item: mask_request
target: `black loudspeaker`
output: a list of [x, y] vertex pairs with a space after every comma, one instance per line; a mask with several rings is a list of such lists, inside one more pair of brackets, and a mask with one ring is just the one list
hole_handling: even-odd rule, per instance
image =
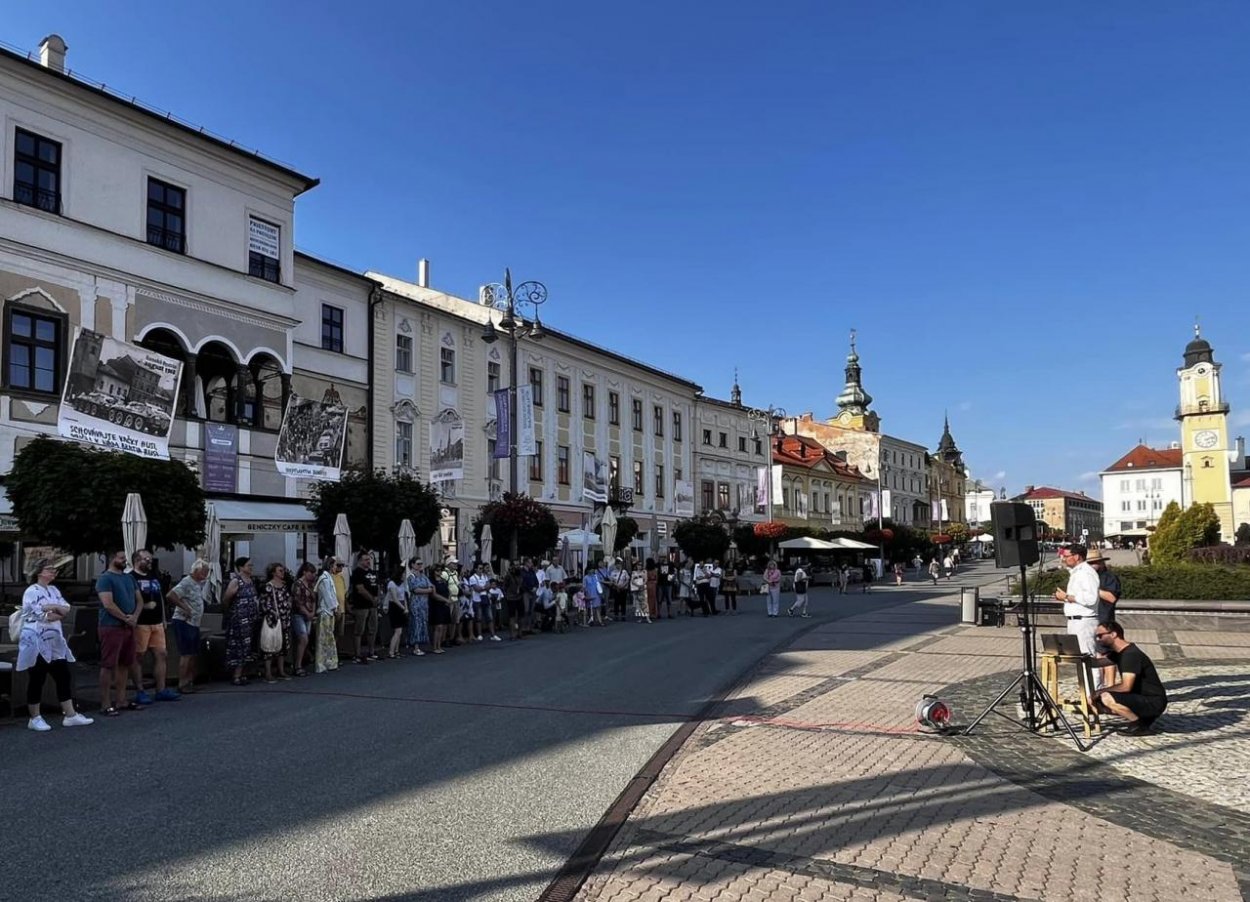
[[996, 566], [1000, 568], [1015, 567], [1036, 563], [1039, 559], [1039, 548], [1035, 512], [1031, 506], [1022, 502], [993, 502], [991, 506], [992, 531], [994, 538]]

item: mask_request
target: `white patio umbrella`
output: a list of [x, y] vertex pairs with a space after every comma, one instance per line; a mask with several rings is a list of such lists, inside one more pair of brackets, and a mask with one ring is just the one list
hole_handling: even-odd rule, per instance
[[406, 518], [402, 520], [398, 538], [398, 547], [401, 564], [405, 567], [410, 559], [415, 556], [417, 547], [415, 533], [410, 519]]
[[560, 539], [559, 554], [559, 565], [567, 574], [571, 572], [573, 568], [572, 563], [572, 556], [568, 537], [565, 536]]
[[431, 567], [441, 567], [444, 555], [443, 552], [442, 531], [441, 526], [436, 529], [430, 542], [427, 546], [428, 553], [430, 557], [428, 564]]
[[201, 548], [200, 555], [209, 564], [209, 571], [207, 579], [211, 596], [216, 602], [221, 599], [222, 571], [220, 562], [221, 552], [221, 525], [215, 509], [215, 505], [210, 502], [206, 506], [205, 542]]
[[144, 507], [139, 493], [131, 492], [126, 497], [122, 519], [123, 541], [128, 563], [132, 560], [135, 552], [140, 549], [146, 547], [148, 526]]
[[352, 548], [352, 542], [350, 528], [345, 514], [339, 513], [336, 518], [334, 529], [334, 556], [344, 567], [346, 572], [355, 563], [351, 560]]
[[490, 524], [485, 524], [482, 529], [480, 538], [481, 560], [489, 566], [491, 566], [493, 555], [493, 536]]
[[601, 525], [600, 535], [605, 555], [609, 556], [613, 554], [618, 525], [617, 517], [612, 507], [608, 505], [604, 510]]

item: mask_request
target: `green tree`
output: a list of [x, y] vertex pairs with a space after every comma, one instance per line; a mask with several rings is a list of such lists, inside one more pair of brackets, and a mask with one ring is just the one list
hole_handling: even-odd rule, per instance
[[123, 547], [121, 520], [128, 492], [140, 492], [148, 523], [148, 546], [154, 548], [193, 547], [203, 542], [206, 513], [204, 492], [195, 473], [179, 461], [149, 459], [125, 453], [93, 449], [71, 442], [39, 437], [22, 447], [4, 484], [23, 534], [75, 554], [106, 553]]
[[493, 548], [495, 555], [505, 557], [510, 553], [512, 537], [516, 534], [518, 554], [524, 556], [537, 556], [552, 550], [558, 541], [559, 525], [548, 506], [528, 496], [505, 493], [502, 501], [487, 503], [473, 522], [474, 537], [480, 542], [482, 528], [487, 524], [491, 525]]
[[1208, 503], [1194, 505], [1183, 511], [1176, 502], [1171, 502], [1165, 510], [1150, 542], [1151, 562], [1156, 565], [1171, 566], [1186, 562], [1192, 549], [1214, 544], [1219, 541], [1219, 521], [1212, 505]]
[[355, 549], [365, 548], [383, 551], [392, 563], [398, 560], [398, 535], [404, 518], [411, 520], [418, 546], [428, 543], [440, 521], [441, 507], [437, 492], [426, 484], [406, 474], [391, 475], [379, 470], [347, 470], [338, 482], [321, 481], [315, 484], [306, 505], [315, 517], [318, 536], [325, 547], [333, 547], [335, 522], [339, 513], [346, 515]]
[[1250, 523], [1243, 522], [1238, 527], [1235, 534], [1235, 544], [1242, 545], [1250, 544]]
[[729, 547], [730, 537], [720, 524], [704, 518], [694, 518], [678, 522], [673, 531], [673, 537], [684, 554], [696, 560], [705, 560], [709, 558], [722, 559]]
[[755, 533], [753, 525], [745, 524], [735, 528], [732, 535], [732, 539], [736, 543], [739, 554], [749, 558], [763, 555], [768, 553], [770, 544], [768, 539], [759, 537]]

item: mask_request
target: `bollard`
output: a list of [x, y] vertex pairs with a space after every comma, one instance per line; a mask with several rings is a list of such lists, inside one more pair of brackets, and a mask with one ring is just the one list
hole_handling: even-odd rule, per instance
[[979, 587], [962, 587], [961, 592], [961, 623], [974, 625], [978, 623]]

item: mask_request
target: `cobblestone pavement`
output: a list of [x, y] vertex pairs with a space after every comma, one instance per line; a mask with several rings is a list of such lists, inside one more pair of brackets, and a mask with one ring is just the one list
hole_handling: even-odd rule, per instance
[[1246, 806], [1250, 754], [1249, 647], [1215, 633], [1139, 634], [1156, 663], [1173, 699], [1156, 735], [1134, 738], [1109, 732], [1088, 752], [1080, 752], [1065, 738], [1030, 735], [1008, 719], [991, 717], [970, 737], [942, 737], [919, 732], [913, 713], [919, 697], [932, 691], [952, 701], [958, 719], [968, 723], [1019, 671], [1019, 638], [1017, 631], [959, 626], [958, 598], [944, 585], [902, 605], [815, 627], [781, 653], [770, 656], [726, 702], [718, 718], [699, 727], [641, 800], [578, 897], [587, 900], [1108, 900], [1250, 900], [1250, 813]]

